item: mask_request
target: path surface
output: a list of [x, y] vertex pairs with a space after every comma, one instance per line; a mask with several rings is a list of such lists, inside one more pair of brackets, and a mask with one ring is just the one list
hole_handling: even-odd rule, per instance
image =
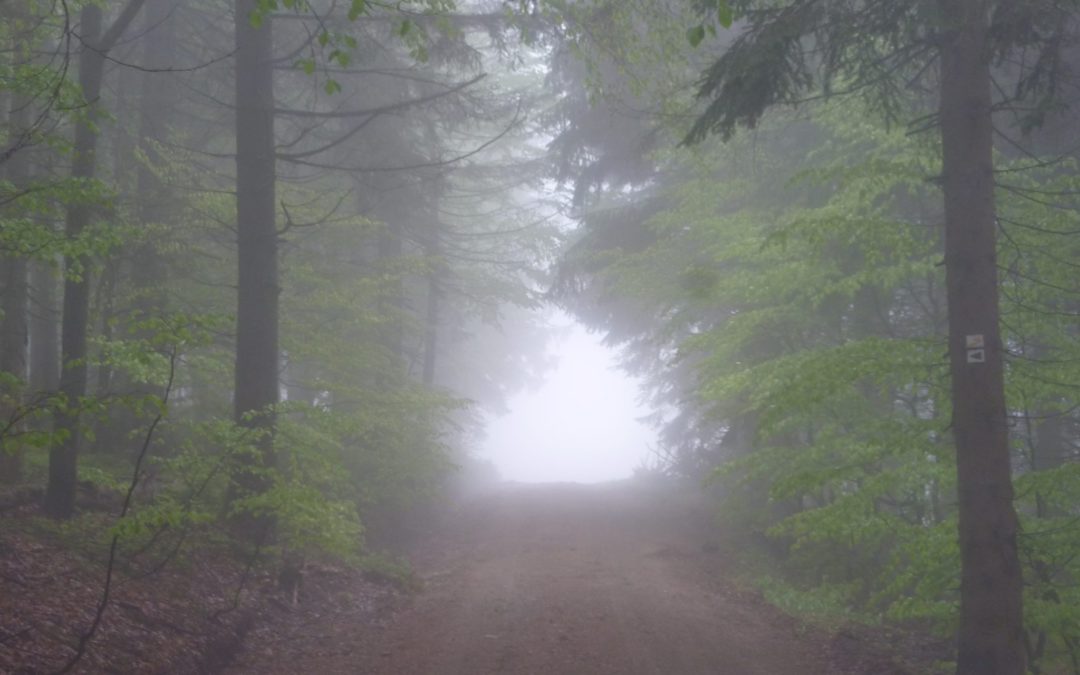
[[[723, 580], [724, 555], [703, 540], [700, 515], [660, 495], [616, 486], [561, 486], [526, 486], [479, 499], [446, 518], [449, 526], [419, 563], [426, 589], [379, 627], [337, 627], [335, 641], [345, 641], [334, 654], [321, 653], [314, 663], [272, 665], [277, 672], [467, 675], [502, 674], [656, 674], [809, 675], [844, 672], [829, 664], [827, 647], [755, 597]], [[270, 664], [263, 663], [257, 671], [270, 672]]]

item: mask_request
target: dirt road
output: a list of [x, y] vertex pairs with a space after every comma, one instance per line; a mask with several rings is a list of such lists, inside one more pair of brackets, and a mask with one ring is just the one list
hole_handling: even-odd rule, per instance
[[447, 523], [419, 564], [426, 588], [381, 626], [334, 626], [317, 655], [303, 663], [263, 662], [240, 672], [277, 672], [472, 675], [497, 674], [655, 674], [808, 675], [871, 671], [840, 666], [827, 640], [804, 630], [748, 592], [736, 589], [724, 576], [724, 554], [708, 542], [700, 512], [694, 513], [680, 500], [618, 486], [566, 486], [524, 486], [479, 499], [446, 516]]

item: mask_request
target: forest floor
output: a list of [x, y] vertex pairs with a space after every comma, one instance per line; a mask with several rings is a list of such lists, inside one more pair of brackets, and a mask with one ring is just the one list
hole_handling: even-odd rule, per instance
[[[408, 553], [423, 588], [408, 593], [390, 583], [392, 564], [379, 575], [342, 566], [309, 562], [297, 606], [279, 592], [270, 570], [251, 570], [233, 556], [201, 548], [162, 567], [149, 555], [119, 565], [107, 612], [74, 673], [384, 674], [393, 675], [577, 674], [890, 675], [927, 673], [942, 651], [930, 642], [877, 628], [824, 629], [786, 616], [736, 580], [743, 572], [735, 544], [725, 542], [703, 502], [629, 483], [592, 486], [560, 485], [512, 486], [447, 507], [412, 539]], [[0, 673], [51, 673], [62, 667], [93, 620], [101, 593], [108, 513], [90, 511], [62, 527], [42, 519], [31, 506], [0, 512]]]
[[[248, 649], [261, 649], [262, 641], [272, 641], [279, 652], [285, 645], [283, 635], [295, 635], [298, 624], [326, 622], [352, 626], [368, 626], [399, 604], [406, 595], [382, 578], [347, 566], [311, 563], [307, 572], [304, 603], [296, 607], [279, 591], [272, 571], [253, 567], [219, 546], [198, 546], [178, 555], [167, 533], [156, 546], [140, 555], [124, 554], [115, 568], [108, 603], [82, 657], [70, 668], [70, 673], [161, 674], [218, 673], [227, 667], [242, 644]], [[35, 502], [0, 511], [0, 674], [29, 675], [60, 672], [72, 659], [79, 643], [93, 625], [102, 596], [109, 527], [114, 523], [113, 509], [85, 508], [76, 519], [62, 525], [41, 517]], [[313, 640], [303, 646], [306, 653], [319, 645]]]
[[716, 537], [706, 510], [667, 494], [624, 485], [588, 486], [519, 486], [472, 500], [443, 515], [442, 524], [425, 537], [412, 556], [425, 588], [375, 622], [350, 623], [328, 618], [293, 622], [286, 634], [264, 635], [239, 651], [228, 673], [343, 673], [463, 675], [504, 674], [602, 674], [865, 675], [916, 673], [922, 669], [898, 666], [882, 645], [882, 632], [853, 629], [833, 631], [810, 627], [785, 615], [733, 581], [733, 556]]

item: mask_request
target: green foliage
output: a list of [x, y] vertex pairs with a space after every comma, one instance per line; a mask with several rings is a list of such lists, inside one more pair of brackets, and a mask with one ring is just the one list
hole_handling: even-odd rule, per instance
[[[700, 3], [707, 13], [715, 13], [717, 24], [726, 29], [731, 27], [735, 19], [734, 8], [725, 0], [715, 0], [707, 2]], [[717, 33], [716, 26], [710, 23], [702, 23], [691, 27], [687, 32], [687, 40], [691, 47], [697, 48], [705, 38], [706, 34], [715, 37]]]
[[851, 603], [853, 593], [850, 584], [837, 583], [831, 584], [821, 584], [808, 589], [799, 589], [782, 578], [765, 577], [758, 579], [758, 586], [767, 601], [789, 614], [822, 625], [840, 626], [847, 622], [862, 620], [869, 623], [873, 620], [852, 612]]
[[99, 462], [89, 461], [80, 468], [80, 479], [84, 485], [92, 486], [95, 491], [113, 494], [122, 494], [127, 485], [123, 477], [122, 471], [118, 469], [115, 462]]
[[[719, 474], [763, 490], [788, 513], [767, 529], [771, 536], [791, 542], [789, 563], [811, 582], [807, 596], [789, 594], [783, 602], [847, 604], [851, 611], [881, 612], [902, 619], [933, 619], [947, 625], [955, 610], [955, 594], [938, 582], [956, 578], [955, 555], [929, 543], [953, 544], [941, 504], [953, 484], [951, 452], [941, 419], [947, 419], [946, 373], [938, 363], [945, 347], [924, 307], [908, 318], [902, 304], [906, 288], [937, 276], [934, 241], [909, 205], [927, 201], [925, 174], [935, 150], [858, 118], [842, 120], [827, 108], [816, 117], [821, 138], [807, 160], [788, 174], [794, 203], [768, 219], [753, 219], [750, 203], [728, 217], [734, 227], [712, 232], [732, 232], [736, 245], [716, 243], [723, 272], [712, 298], [739, 309], [722, 323], [688, 341], [685, 346], [700, 353], [700, 402], [721, 411], [732, 400], [755, 413], [757, 439], [754, 452], [726, 463]], [[897, 316], [886, 335], [882, 316]]]
[[687, 33], [687, 40], [692, 47], [697, 47], [703, 40], [705, 36], [706, 30], [704, 25], [700, 24], [689, 29]]
[[405, 560], [391, 556], [385, 553], [376, 553], [365, 554], [360, 562], [360, 566], [370, 578], [383, 583], [389, 583], [405, 591], [414, 592], [421, 590], [422, 582]]
[[[108, 187], [101, 182], [67, 178], [69, 179], [37, 180], [17, 186], [0, 179], [0, 245], [4, 250], [29, 258], [51, 261], [59, 255], [74, 259], [105, 254], [118, 247], [123, 240], [123, 233], [111, 223], [98, 221], [74, 238], [64, 238], [51, 223], [61, 218], [65, 208], [76, 205], [100, 209], [110, 205], [112, 196]], [[80, 264], [72, 269], [81, 274], [82, 269]]]
[[[725, 146], [710, 145], [691, 155], [656, 154], [662, 169], [658, 184], [633, 196], [608, 197], [625, 215], [635, 211], [624, 203], [637, 198], [642, 246], [629, 248], [628, 217], [611, 230], [601, 215], [585, 215], [586, 245], [573, 252], [587, 263], [575, 309], [598, 312], [603, 326], [656, 366], [647, 371], [656, 392], [669, 392], [681, 413], [664, 432], [669, 457], [705, 458], [726, 518], [750, 533], [764, 533], [782, 553], [783, 569], [765, 582], [766, 597], [796, 614], [912, 622], [950, 634], [957, 624], [959, 559], [945, 335], [945, 310], [937, 185], [927, 178], [941, 173], [935, 139], [888, 126], [870, 109], [849, 102], [807, 105], [798, 116], [774, 111], [757, 121], [757, 132], [735, 134]], [[1074, 590], [1080, 556], [1080, 530], [1075, 525], [1077, 473], [1065, 444], [1074, 428], [1078, 354], [1075, 342], [1075, 252], [1065, 233], [1078, 231], [1077, 212], [1045, 195], [1073, 195], [1077, 189], [1074, 159], [1058, 159], [1050, 170], [1034, 158], [999, 159], [1003, 330], [1008, 346], [1007, 393], [1014, 426], [1017, 502], [1022, 518], [1029, 640], [1045, 647], [1034, 659], [1048, 665], [1072, 659], [1080, 622]], [[1058, 465], [1037, 465], [1036, 456], [1050, 452]], [[692, 29], [691, 42], [703, 40], [704, 32]]]
[[[223, 5], [191, 5], [187, 22], [147, 2], [107, 60], [139, 62], [144, 69], [106, 69], [106, 85], [97, 100], [85, 101], [77, 76], [91, 54], [69, 28], [70, 13], [30, 1], [33, 28], [20, 65], [13, 21], [0, 22], [0, 96], [7, 112], [23, 99], [33, 127], [21, 138], [8, 138], [14, 126], [0, 125], [0, 247], [5, 253], [55, 268], [89, 290], [87, 357], [63, 365], [86, 368], [87, 394], [76, 399], [39, 393], [36, 378], [0, 372], [0, 411], [13, 422], [0, 430], [4, 451], [22, 451], [25, 482], [37, 486], [46, 482], [49, 450], [68, 437], [51, 431], [54, 416], [79, 419], [77, 515], [69, 522], [42, 525], [97, 566], [115, 543], [117, 570], [148, 575], [195, 552], [239, 556], [260, 568], [294, 554], [338, 559], [407, 589], [419, 583], [403, 562], [366, 551], [365, 530], [426, 499], [442, 495], [477, 421], [465, 396], [419, 380], [419, 364], [433, 352], [446, 373], [459, 353], [472, 349], [469, 376], [490, 386], [497, 368], [525, 382], [529, 360], [465, 345], [468, 330], [495, 322], [508, 302], [520, 307], [535, 303], [559, 225], [538, 223], [532, 203], [511, 215], [495, 214], [522, 199], [518, 187], [537, 175], [537, 169], [515, 170], [513, 152], [490, 142], [497, 169], [483, 167], [476, 139], [531, 135], [512, 106], [491, 102], [504, 83], [453, 95], [442, 92], [491, 65], [473, 38], [481, 33], [502, 42], [502, 31], [453, 16], [454, 1], [310, 3], [305, 0], [254, 0], [251, 15], [232, 17]], [[282, 404], [235, 421], [233, 407], [237, 249], [234, 118], [227, 100], [233, 35], [199, 28], [237, 20], [265, 30], [273, 15], [276, 47], [297, 72], [275, 67], [276, 103], [299, 114], [279, 116], [276, 179], [279, 275], [268, 281], [281, 290]], [[73, 121], [97, 135], [94, 181], [55, 178], [69, 169]], [[311, 123], [312, 116], [440, 98], [439, 108], [405, 104], [398, 112]], [[58, 318], [57, 284], [33, 288], [29, 298], [34, 318]], [[439, 343], [429, 347], [425, 306], [439, 288]], [[73, 208], [89, 216], [89, 225], [70, 239], [61, 230]], [[165, 93], [191, 85], [209, 94], [205, 99]], [[268, 525], [266, 537], [246, 537], [246, 525]], [[522, 70], [505, 80], [539, 81], [539, 74]], [[32, 356], [42, 355], [36, 326], [30, 328]], [[26, 161], [27, 172], [7, 171], [12, 157]], [[389, 210], [375, 207], [387, 194], [399, 203]], [[538, 166], [542, 149], [532, 146], [529, 155]], [[450, 171], [466, 164], [465, 179]]]

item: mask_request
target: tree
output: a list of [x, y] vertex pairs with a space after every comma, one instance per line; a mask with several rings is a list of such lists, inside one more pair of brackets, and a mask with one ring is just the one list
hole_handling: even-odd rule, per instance
[[[254, 430], [257, 456], [251, 460], [256, 468], [242, 469], [238, 479], [239, 496], [261, 493], [267, 487], [265, 470], [274, 467], [273, 434], [276, 406], [279, 400], [279, 324], [278, 235], [276, 221], [276, 171], [274, 125], [273, 40], [271, 17], [266, 16], [256, 25], [260, 4], [255, 0], [236, 0], [235, 9], [236, 67], [235, 71], [236, 185], [238, 275], [237, 298], [234, 407], [236, 423]], [[263, 533], [249, 532], [254, 539]]]
[[[1015, 674], [1025, 671], [1022, 625], [1022, 580], [1017, 548], [1017, 523], [1010, 472], [1009, 440], [1002, 370], [1003, 347], [999, 324], [993, 165], [993, 112], [996, 104], [991, 95], [991, 61], [1020, 44], [1036, 46], [1045, 55], [1059, 47], [1062, 27], [1053, 27], [1051, 7], [999, 7], [985, 0], [940, 0], [928, 14], [909, 2], [883, 4], [794, 2], [761, 7], [737, 1], [729, 4], [746, 17], [745, 30], [703, 76], [698, 96], [710, 102], [685, 139], [691, 144], [716, 131], [728, 138], [737, 125], [754, 126], [769, 106], [794, 102], [820, 79], [825, 95], [834, 94], [837, 84], [847, 91], [872, 90], [887, 114], [900, 114], [903, 77], [916, 81], [934, 56], [940, 56], [937, 120], [940, 126], [945, 207], [945, 245], [953, 415], [951, 426], [956, 447], [962, 572], [958, 672]], [[1017, 95], [1045, 94], [1049, 77], [1043, 68], [1022, 73]], [[821, 57], [817, 60], [803, 42], [810, 38]]]
[[[0, 419], [10, 419], [15, 412], [3, 408], [19, 408], [28, 375], [28, 259], [24, 251], [15, 250], [7, 253], [0, 260], [3, 271], [3, 318], [0, 324], [0, 371], [14, 377], [10, 383], [5, 383], [5, 398], [9, 398], [11, 405], [0, 408]], [[17, 67], [29, 62], [31, 28], [27, 8], [23, 1], [11, 3], [7, 10], [12, 41], [11, 50], [13, 66]], [[31, 99], [24, 94], [15, 93], [10, 97], [7, 124], [7, 139], [22, 139], [30, 127]], [[16, 191], [25, 188], [29, 167], [28, 148], [12, 153], [2, 165], [5, 177]], [[0, 482], [16, 483], [22, 478], [22, 450], [16, 447], [0, 449]]]
[[961, 609], [958, 642], [958, 673], [1018, 674], [1026, 671], [1022, 621], [1022, 578], [1017, 546], [1017, 519], [1014, 509], [1003, 372], [1003, 346], [999, 323], [991, 82], [988, 32], [989, 4], [984, 0], [942, 0], [943, 30], [941, 57], [939, 114], [942, 145], [945, 212], [945, 253], [949, 325], [949, 349], [953, 410], [952, 429], [956, 445], [961, 569]]
[[[60, 391], [64, 399], [55, 416], [55, 426], [61, 438], [50, 450], [48, 480], [44, 504], [45, 512], [54, 518], [69, 518], [74, 514], [76, 492], [78, 455], [81, 442], [80, 407], [87, 390], [87, 337], [89, 321], [91, 260], [89, 256], [75, 254], [66, 258], [61, 336], [61, 364]], [[141, 8], [144, 0], [129, 0], [107, 31], [102, 31], [103, 11], [97, 4], [84, 5], [80, 15], [82, 45], [79, 61], [79, 85], [86, 108], [76, 125], [71, 176], [77, 180], [91, 181], [95, 178], [98, 136], [96, 111], [101, 93], [107, 56]], [[92, 206], [84, 200], [73, 200], [68, 207], [65, 222], [65, 236], [69, 242], [77, 242], [92, 220]]]

